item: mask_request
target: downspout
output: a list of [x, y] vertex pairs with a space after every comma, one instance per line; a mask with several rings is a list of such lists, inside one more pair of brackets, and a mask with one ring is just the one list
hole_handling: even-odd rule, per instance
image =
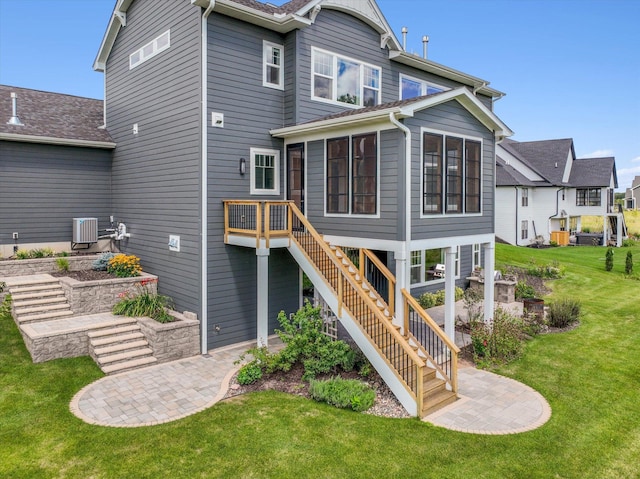
[[[406, 286], [407, 291], [410, 291], [410, 284], [411, 230], [411, 217], [412, 213], [411, 204], [411, 149], [412, 137], [410, 129], [396, 118], [395, 113], [391, 112], [389, 115], [390, 122], [403, 132], [405, 136], [405, 241], [403, 242], [402, 253], [405, 263], [403, 282], [397, 281], [397, 284]], [[402, 304], [401, 300], [402, 296], [400, 287], [396, 293], [396, 313], [404, 314], [404, 308], [397, 306]], [[404, 317], [398, 319], [398, 314], [395, 315], [398, 321], [403, 320], [401, 325], [404, 329]]]
[[519, 213], [518, 192], [518, 187], [514, 185], [515, 193], [516, 217], [515, 226], [515, 245], [518, 246], [519, 236], [518, 238], [519, 228], [519, 218], [518, 211]]
[[559, 189], [558, 189], [556, 193], [556, 213], [548, 218], [548, 229], [549, 237], [551, 237], [551, 219], [558, 216], [559, 212], [559, 198], [558, 194], [566, 188], [563, 187]]
[[215, 5], [215, 0], [209, 0], [209, 4], [202, 16], [201, 23], [201, 117], [201, 209], [200, 217], [201, 227], [201, 301], [201, 316], [200, 320], [201, 330], [201, 354], [207, 354], [208, 350], [208, 236], [207, 226], [208, 222], [208, 158], [207, 121], [208, 99], [207, 91], [208, 79], [207, 61], [208, 57], [208, 18]]

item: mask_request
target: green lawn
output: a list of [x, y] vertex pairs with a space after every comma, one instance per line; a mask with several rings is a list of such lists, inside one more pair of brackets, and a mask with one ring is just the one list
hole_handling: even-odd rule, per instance
[[[541, 336], [528, 343], [524, 357], [499, 371], [533, 386], [547, 398], [554, 412], [550, 421], [538, 430], [511, 436], [480, 436], [449, 431], [414, 420], [393, 420], [345, 411], [278, 393], [260, 393], [229, 400], [181, 421], [148, 428], [122, 429], [90, 426], [69, 413], [69, 401], [80, 388], [102, 375], [89, 357], [33, 365], [11, 318], [0, 316], [0, 478], [182, 478], [302, 478], [617, 478], [640, 478], [640, 320], [639, 281], [623, 277], [625, 248], [616, 251], [614, 272], [604, 272], [604, 248], [561, 248], [538, 250], [497, 245], [497, 264], [526, 265], [532, 257], [541, 262], [557, 260], [567, 269], [566, 277], [553, 283], [554, 297], [566, 295], [581, 299], [585, 313], [580, 327], [568, 333]], [[635, 254], [640, 271], [640, 248], [633, 248]]]

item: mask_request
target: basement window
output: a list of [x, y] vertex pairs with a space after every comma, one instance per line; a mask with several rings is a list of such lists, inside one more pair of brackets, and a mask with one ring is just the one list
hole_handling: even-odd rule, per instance
[[162, 52], [170, 48], [170, 30], [168, 30], [131, 54], [129, 58], [129, 68], [130, 70], [134, 68]]

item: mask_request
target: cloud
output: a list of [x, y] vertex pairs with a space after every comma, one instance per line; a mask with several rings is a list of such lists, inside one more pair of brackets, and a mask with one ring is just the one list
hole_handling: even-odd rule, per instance
[[633, 180], [635, 176], [640, 176], [640, 166], [636, 166], [629, 168], [624, 168], [617, 170], [617, 174], [619, 189], [623, 191], [627, 188], [630, 188]]
[[631, 162], [632, 163], [640, 163], [640, 156], [637, 157], [632, 159]]
[[593, 152], [586, 155], [583, 155], [579, 157], [581, 158], [599, 158], [610, 157], [614, 156], [614, 151], [612, 150], [597, 150]]

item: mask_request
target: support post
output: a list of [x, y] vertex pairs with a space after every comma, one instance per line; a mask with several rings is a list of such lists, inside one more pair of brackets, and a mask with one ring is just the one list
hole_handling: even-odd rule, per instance
[[408, 283], [407, 253], [406, 247], [399, 251], [394, 252], [396, 281], [395, 286], [395, 299], [394, 324], [401, 327], [401, 334], [406, 335], [405, 326], [405, 314], [404, 301], [400, 300], [403, 298], [402, 293], [403, 288], [410, 292], [410, 286]]
[[457, 248], [455, 247], [447, 247], [445, 250], [445, 315], [445, 332], [455, 344], [455, 263]]
[[610, 225], [608, 216], [605, 214], [603, 217], [603, 246], [607, 247], [609, 238], [608, 234]]
[[493, 319], [494, 311], [494, 306], [495, 264], [495, 243], [493, 242], [483, 244], [484, 258], [484, 268], [485, 272], [484, 279], [484, 319], [485, 323], [490, 321]]
[[[257, 262], [257, 296], [256, 300], [257, 316], [257, 347], [268, 347], [268, 324], [269, 294], [268, 288], [269, 286], [269, 249], [262, 246], [256, 250]], [[264, 244], [264, 239], [260, 241]]]

